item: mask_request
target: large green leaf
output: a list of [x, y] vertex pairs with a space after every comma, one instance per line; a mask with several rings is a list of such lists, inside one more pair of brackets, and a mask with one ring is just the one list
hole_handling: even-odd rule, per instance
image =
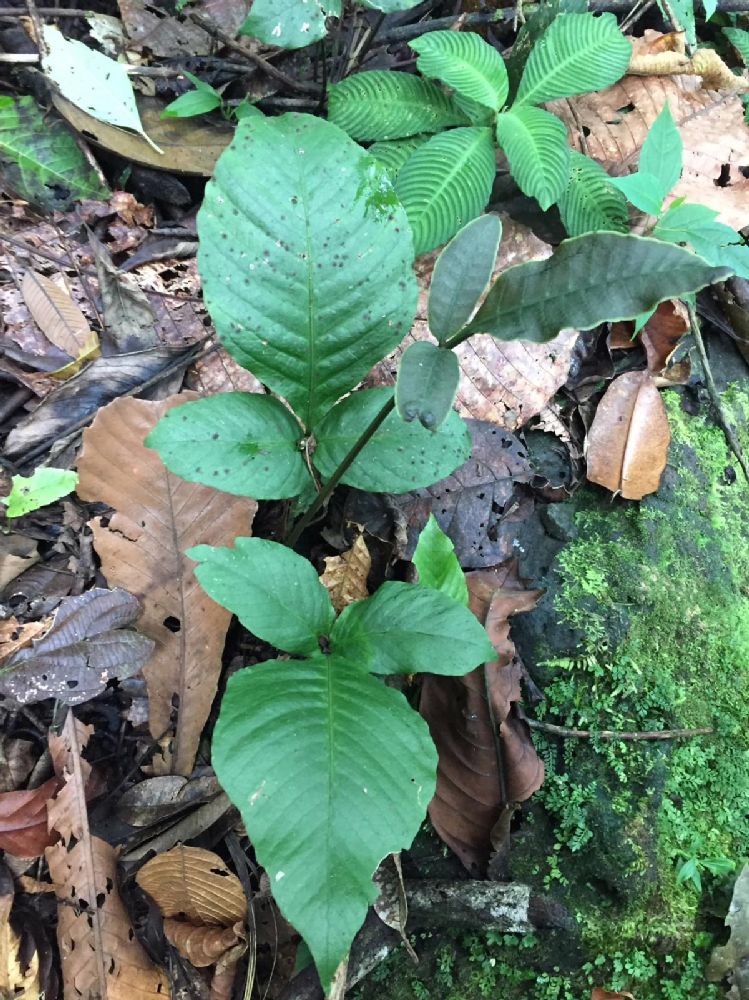
[[317, 655], [310, 660], [285, 662], [273, 660], [235, 674], [229, 681], [213, 738], [212, 763], [222, 786], [239, 809], [258, 860], [266, 869], [276, 902], [310, 947], [326, 992], [339, 962], [345, 958], [353, 938], [378, 893], [371, 880], [375, 869], [384, 856], [411, 846], [435, 789], [436, 754], [427, 726], [409, 706], [403, 695], [369, 675], [363, 666], [338, 655]]
[[418, 571], [419, 577], [419, 585], [440, 591], [463, 605], [468, 605], [468, 589], [465, 577], [454, 550], [453, 542], [441, 529], [434, 515], [430, 513], [428, 520], [420, 534], [412, 560]]
[[240, 28], [239, 34], [255, 36], [265, 43], [287, 49], [298, 49], [326, 37], [326, 16], [341, 16], [341, 0], [254, 0], [250, 13]]
[[43, 115], [31, 97], [0, 96], [0, 176], [6, 188], [18, 197], [46, 210], [66, 210], [78, 199], [101, 199], [109, 197], [110, 192], [101, 184], [95, 170], [89, 165], [68, 129], [54, 114]]
[[363, 658], [373, 672], [384, 674], [424, 672], [446, 675], [463, 675], [496, 655], [483, 627], [465, 605], [436, 589], [398, 582], [385, 582], [370, 599], [352, 603], [344, 609], [334, 626], [330, 638], [332, 650]]
[[628, 67], [632, 48], [620, 31], [615, 16], [609, 13], [599, 15], [585, 14], [561, 14], [552, 23], [534, 46], [526, 63], [516, 97], [516, 104], [538, 104], [558, 98], [595, 91], [612, 85], [624, 75]]
[[[453, 410], [437, 432], [429, 432], [418, 422], [406, 423], [394, 412], [389, 415], [345, 473], [342, 482], [366, 491], [401, 493], [429, 485], [449, 475], [469, 458], [471, 447], [469, 431], [458, 415]], [[317, 445], [313, 460], [323, 477], [329, 479], [370, 423], [392, 396], [392, 389], [381, 388], [358, 391], [337, 404], [315, 430]]]
[[441, 80], [463, 97], [497, 112], [504, 105], [508, 90], [507, 72], [501, 54], [474, 32], [431, 31], [410, 42], [410, 47], [418, 53], [417, 66], [421, 73], [428, 77]]
[[553, 338], [564, 328], [589, 329], [605, 321], [632, 319], [666, 299], [678, 297], [724, 279], [731, 274], [730, 268], [710, 267], [689, 251], [648, 238], [614, 233], [596, 233], [564, 241], [550, 258], [518, 265], [507, 270], [499, 277], [467, 331], [489, 333], [501, 340], [520, 340], [544, 342]]
[[382, 168], [336, 126], [310, 115], [289, 114], [276, 118], [251, 118], [241, 121], [231, 146], [220, 156], [198, 217], [200, 243], [198, 261], [207, 305], [223, 343], [235, 358], [290, 403], [308, 429], [337, 399], [356, 385], [377, 361], [394, 349], [411, 327], [418, 292], [412, 270], [413, 251], [407, 219]]
[[562, 221], [569, 236], [579, 236], [586, 233], [604, 230], [623, 232], [628, 232], [628, 210], [625, 196], [611, 184], [608, 174], [598, 163], [575, 150], [571, 150], [570, 173], [568, 186], [557, 202]]
[[329, 120], [336, 124], [357, 140], [370, 141], [403, 138], [424, 132], [431, 133], [450, 126], [467, 124], [469, 120], [450, 98], [436, 85], [411, 74], [379, 70], [358, 73], [330, 87], [328, 93], [328, 108]]
[[167, 468], [184, 479], [209, 485], [229, 493], [261, 499], [282, 499], [299, 495], [311, 481], [300, 448], [302, 433], [299, 424], [286, 407], [273, 397], [243, 392], [220, 393], [176, 407], [166, 413], [147, 437], [145, 443], [157, 451]]
[[424, 253], [447, 241], [463, 226], [481, 213], [489, 199], [496, 170], [495, 153], [489, 129], [474, 127], [456, 129], [434, 136], [414, 152], [400, 171], [395, 182], [396, 192], [406, 211], [413, 232], [415, 253]]
[[372, 144], [367, 151], [373, 157], [386, 169], [393, 183], [399, 171], [415, 151], [428, 140], [429, 135], [420, 135], [401, 139], [380, 141]]
[[567, 186], [570, 166], [570, 148], [567, 141], [567, 132], [561, 120], [543, 109], [527, 106], [518, 106], [499, 116], [497, 122], [497, 138], [508, 159], [512, 176], [525, 194], [536, 199], [544, 212], [556, 202]]
[[652, 233], [655, 237], [670, 243], [688, 243], [700, 257], [713, 266], [728, 266], [739, 277], [749, 278], [749, 248], [738, 233], [728, 226], [717, 221], [718, 213], [704, 205], [695, 205], [683, 203], [667, 210], [658, 221]]
[[187, 550], [187, 556], [198, 563], [195, 573], [202, 587], [210, 597], [236, 615], [244, 626], [260, 638], [285, 651], [298, 654], [311, 654], [319, 650], [319, 638], [330, 633], [335, 616], [328, 592], [321, 583], [311, 563], [281, 544], [258, 538], [238, 537], [233, 548], [200, 545]]
[[463, 327], [470, 318], [488, 284], [493, 271], [502, 231], [502, 223], [497, 215], [487, 214], [474, 220], [461, 229], [440, 254], [435, 264], [429, 289], [428, 304], [428, 321], [430, 330], [440, 343]]
[[403, 421], [409, 422], [418, 418], [419, 422], [430, 431], [438, 429], [447, 418], [454, 402], [460, 377], [460, 371], [457, 357], [453, 351], [444, 349], [426, 341], [418, 341], [408, 346], [400, 361], [395, 391], [396, 410]]
[[584, 13], [587, 9], [587, 0], [552, 0], [538, 5], [527, 18], [515, 37], [506, 63], [510, 87], [509, 91], [510, 103], [514, 100], [523, 70], [533, 47], [549, 26], [562, 13]]
[[662, 110], [651, 126], [641, 149], [638, 168], [642, 172], [653, 175], [660, 183], [661, 201], [669, 193], [679, 180], [682, 168], [683, 150], [683, 141], [671, 115], [668, 103], [664, 103]]

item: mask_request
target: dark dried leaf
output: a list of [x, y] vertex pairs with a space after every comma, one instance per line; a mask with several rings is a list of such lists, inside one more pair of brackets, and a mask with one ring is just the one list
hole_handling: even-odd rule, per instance
[[0, 793], [0, 848], [15, 856], [26, 858], [39, 857], [55, 838], [48, 832], [47, 821], [47, 803], [60, 786], [60, 782], [55, 776], [36, 789]]

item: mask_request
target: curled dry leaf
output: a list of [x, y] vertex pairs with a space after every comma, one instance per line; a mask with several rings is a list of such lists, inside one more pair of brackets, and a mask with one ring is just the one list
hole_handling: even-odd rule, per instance
[[195, 925], [210, 925], [230, 927], [246, 918], [247, 902], [241, 881], [228, 870], [220, 857], [214, 853], [200, 848], [179, 846], [150, 860], [138, 872], [136, 880], [143, 890], [151, 896], [165, 917], [180, 916]]
[[217, 963], [228, 951], [244, 941], [244, 927], [241, 921], [231, 927], [211, 926], [198, 926], [172, 918], [164, 919], [165, 936], [181, 955], [197, 968], [203, 968]]
[[31, 648], [23, 648], [0, 666], [0, 692], [21, 704], [28, 704], [54, 697], [68, 705], [76, 705], [91, 699], [102, 692], [110, 680], [127, 678], [139, 672], [148, 660], [154, 648], [154, 641], [122, 627], [131, 623], [140, 614], [140, 604], [132, 595], [124, 591], [95, 588], [75, 597], [63, 598], [48, 630], [42, 637], [32, 639]]
[[31, 955], [23, 952], [21, 938], [11, 926], [10, 918], [14, 897], [13, 879], [8, 869], [3, 866], [0, 870], [0, 997], [16, 1000], [39, 1000], [42, 993], [39, 974], [40, 970], [39, 956], [35, 948]]
[[716, 91], [725, 90], [739, 92], [749, 89], [746, 79], [734, 74], [714, 49], [699, 48], [691, 58], [686, 51], [686, 40], [683, 32], [672, 32], [665, 35], [648, 28], [642, 37], [630, 39], [632, 46], [632, 54], [627, 74], [640, 76], [663, 75], [695, 75], [701, 78], [703, 89]]
[[17, 857], [30, 858], [41, 856], [55, 837], [48, 832], [47, 823], [47, 801], [56, 793], [60, 783], [57, 778], [51, 778], [36, 789], [12, 791], [0, 793], [0, 848]]
[[504, 567], [466, 574], [471, 611], [485, 624], [498, 658], [462, 677], [424, 676], [419, 710], [427, 722], [439, 753], [436, 794], [429, 807], [429, 816], [440, 837], [452, 848], [469, 871], [478, 872], [486, 869], [494, 843], [493, 833], [510, 805], [528, 798], [543, 784], [543, 763], [535, 752], [527, 724], [517, 716], [514, 706], [520, 699], [523, 669], [509, 636], [509, 616], [533, 608], [542, 592], [527, 590], [518, 578], [515, 563]]
[[28, 269], [24, 275], [21, 285], [22, 295], [32, 317], [50, 342], [68, 355], [72, 361], [82, 361], [94, 356], [98, 351], [98, 337], [92, 330], [85, 316], [73, 301], [68, 292], [49, 278]]
[[35, 622], [21, 623], [13, 617], [0, 623], [0, 664], [4, 664], [16, 653], [30, 646], [32, 641], [47, 631], [52, 621], [51, 617]]
[[325, 558], [325, 569], [320, 578], [321, 582], [328, 590], [335, 610], [340, 613], [344, 608], [353, 602], [368, 597], [367, 580], [371, 567], [371, 558], [361, 529], [351, 548], [340, 555]]
[[99, 998], [103, 1000], [165, 1000], [170, 994], [166, 979], [150, 960], [136, 937], [117, 889], [117, 852], [108, 843], [90, 834], [85, 793], [91, 769], [81, 754], [88, 738], [88, 731], [69, 711], [56, 752], [64, 759], [64, 785], [48, 806], [49, 828], [62, 838], [45, 852], [58, 901], [58, 938], [66, 997]]
[[646, 371], [624, 373], [611, 383], [599, 404], [586, 441], [587, 473], [588, 479], [627, 499], [639, 500], [645, 495], [657, 491], [666, 464], [671, 435], [666, 409], [650, 373]]
[[661, 303], [635, 339], [632, 339], [633, 324], [628, 322], [613, 324], [609, 339], [609, 346], [611, 350], [631, 348], [640, 341], [646, 353], [648, 371], [652, 374], [657, 386], [660, 382], [665, 385], [682, 384], [687, 382], [691, 374], [691, 363], [688, 356], [674, 363], [673, 357], [681, 339], [691, 326], [686, 305], [679, 300], [669, 300]]
[[[232, 615], [205, 595], [184, 552], [194, 544], [228, 545], [239, 535], [248, 535], [257, 505], [254, 500], [230, 496], [198, 484], [189, 483], [167, 472], [157, 454], [142, 443], [165, 411], [195, 396], [183, 393], [158, 403], [122, 397], [103, 409], [85, 435], [79, 463], [78, 494], [85, 500], [106, 502], [117, 511], [106, 523], [99, 517], [92, 524], [96, 548], [109, 584], [124, 587], [140, 598], [144, 609], [138, 623], [141, 631], [156, 642], [155, 652], [143, 671], [147, 683], [150, 706], [149, 726], [154, 739], [168, 738], [165, 760], [154, 761], [162, 771], [190, 775], [200, 736], [216, 692], [225, 635]], [[177, 716], [173, 722], [176, 698]]]

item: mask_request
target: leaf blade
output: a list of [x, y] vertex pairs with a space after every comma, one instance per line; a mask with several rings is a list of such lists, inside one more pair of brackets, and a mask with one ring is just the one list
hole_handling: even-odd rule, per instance
[[497, 121], [497, 138], [507, 156], [513, 177], [525, 194], [536, 199], [544, 212], [557, 201], [564, 191], [569, 179], [570, 153], [565, 127], [559, 119], [543, 109], [520, 106], [500, 115]]
[[496, 111], [502, 107], [506, 99], [509, 85], [504, 61], [498, 51], [473, 32], [432, 31], [408, 43], [418, 53], [417, 67], [424, 76], [441, 80], [463, 97]]
[[457, 356], [450, 350], [446, 350], [426, 341], [409, 344], [400, 362], [395, 389], [396, 410], [403, 421], [410, 422], [416, 418], [427, 430], [435, 431], [443, 424], [450, 412], [456, 395], [460, 374]]
[[419, 537], [412, 561], [419, 573], [419, 585], [432, 588], [444, 593], [461, 604], [468, 605], [468, 589], [465, 577], [457, 558], [452, 541], [441, 529], [434, 515], [430, 513], [429, 518]]

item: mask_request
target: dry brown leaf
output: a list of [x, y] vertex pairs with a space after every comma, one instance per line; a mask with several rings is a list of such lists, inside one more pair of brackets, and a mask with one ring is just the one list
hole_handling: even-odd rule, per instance
[[[154, 764], [160, 771], [190, 775], [201, 734], [216, 692], [225, 635], [232, 615], [210, 599], [200, 587], [184, 551], [194, 544], [227, 545], [238, 535], [248, 535], [257, 505], [253, 499], [229, 496], [205, 486], [187, 482], [167, 472], [156, 452], [146, 448], [142, 441], [167, 410], [195, 397], [184, 393], [159, 402], [120, 398], [101, 410], [83, 438], [83, 448], [78, 464], [79, 477], [78, 493], [83, 499], [103, 501], [118, 511], [105, 523], [98, 517], [92, 524], [97, 551], [110, 586], [121, 586], [140, 598], [144, 609], [138, 623], [139, 630], [156, 642], [156, 651], [143, 671], [148, 687], [150, 707], [149, 727], [156, 740], [167, 734], [169, 743], [164, 760], [156, 757]], [[172, 721], [177, 697], [177, 719]]]
[[657, 491], [666, 463], [671, 434], [665, 407], [649, 371], [627, 372], [612, 381], [600, 402], [588, 434], [586, 445], [587, 471], [588, 479], [627, 499], [639, 500], [645, 495]]
[[633, 994], [626, 992], [626, 993], [611, 991], [598, 987], [592, 988], [591, 996], [591, 1000], [635, 1000]]
[[33, 639], [46, 632], [52, 621], [51, 616], [37, 622], [21, 623], [14, 617], [0, 623], [0, 664], [7, 660], [17, 652], [30, 646]]
[[6, 792], [18, 790], [25, 783], [38, 760], [39, 752], [35, 743], [31, 741], [6, 735], [0, 738], [0, 792]]
[[684, 33], [674, 32], [663, 35], [648, 28], [642, 37], [631, 40], [633, 50], [627, 74], [640, 76], [661, 75], [695, 75], [701, 78], [703, 88], [707, 90], [726, 90], [740, 92], [749, 89], [749, 83], [745, 78], [735, 75], [714, 49], [698, 49], [691, 58], [687, 53]]
[[42, 992], [39, 977], [39, 954], [35, 951], [21, 959], [21, 940], [9, 923], [14, 896], [12, 875], [3, 865], [0, 880], [0, 997], [15, 1000], [39, 1000]]
[[21, 285], [22, 295], [31, 315], [49, 341], [76, 361], [83, 361], [98, 354], [98, 337], [92, 330], [85, 316], [73, 301], [68, 292], [49, 278], [28, 269], [24, 275]]
[[47, 803], [57, 790], [60, 784], [57, 778], [51, 778], [36, 789], [12, 791], [0, 793], [0, 848], [17, 857], [30, 858], [40, 856], [54, 838], [49, 834], [47, 826]]
[[657, 383], [662, 382], [667, 385], [686, 383], [691, 375], [691, 363], [688, 356], [677, 362], [673, 362], [673, 355], [682, 337], [690, 328], [689, 314], [686, 305], [678, 299], [662, 302], [637, 336], [632, 339], [633, 322], [621, 322], [613, 324], [609, 335], [608, 344], [611, 350], [628, 349], [640, 342], [646, 353], [648, 369]]
[[179, 846], [150, 860], [138, 872], [136, 879], [141, 888], [152, 897], [165, 917], [180, 916], [195, 925], [207, 924], [230, 927], [246, 918], [247, 902], [241, 882], [226, 867], [220, 857], [212, 852], [195, 847]]
[[[515, 341], [503, 343], [486, 334], [476, 334], [456, 349], [461, 371], [455, 406], [461, 416], [491, 421], [509, 429], [519, 428], [541, 411], [567, 379], [573, 349], [578, 333], [566, 329], [548, 343], [538, 344]], [[368, 380], [370, 385], [393, 385], [400, 356], [409, 344], [416, 340], [433, 340], [427, 325], [427, 303], [429, 283], [439, 250], [418, 258], [416, 269], [420, 290], [416, 321], [409, 335], [395, 352], [375, 367]], [[530, 229], [503, 216], [503, 233], [493, 278], [513, 265], [549, 257], [553, 249], [534, 235]]]
[[2, 590], [17, 577], [39, 561], [36, 541], [23, 535], [15, 534], [0, 535], [0, 590]]
[[612, 87], [600, 92], [552, 102], [547, 106], [567, 124], [574, 148], [585, 151], [613, 175], [626, 174], [636, 167], [642, 145], [652, 124], [667, 102], [684, 144], [684, 170], [672, 196], [707, 205], [719, 213], [720, 221], [738, 230], [749, 224], [749, 178], [741, 172], [749, 166], [749, 129], [745, 124], [742, 102], [735, 93], [719, 93], [701, 88], [699, 77], [628, 76]]
[[241, 921], [230, 927], [198, 925], [172, 918], [165, 918], [164, 923], [165, 936], [181, 955], [197, 968], [204, 968], [217, 963], [226, 953], [244, 940], [244, 927]]
[[513, 803], [529, 798], [543, 782], [543, 764], [536, 754], [527, 725], [515, 713], [513, 705], [520, 700], [523, 669], [509, 636], [509, 615], [532, 609], [542, 592], [525, 590], [512, 565], [491, 570], [481, 570], [466, 574], [472, 611], [485, 626], [498, 654], [497, 659], [461, 677], [423, 676], [420, 712], [426, 720], [439, 753], [436, 794], [429, 807], [429, 816], [440, 837], [452, 848], [469, 871], [480, 872], [486, 868], [493, 846], [492, 836], [498, 822]]
[[351, 548], [340, 555], [325, 558], [325, 569], [320, 578], [322, 584], [327, 588], [334, 608], [339, 613], [347, 606], [355, 601], [368, 597], [367, 580], [371, 567], [371, 557], [364, 539], [363, 531], [360, 530]]
[[64, 785], [48, 806], [49, 825], [62, 839], [45, 851], [58, 902], [58, 937], [66, 997], [79, 997], [85, 1000], [166, 1000], [170, 994], [167, 980], [149, 959], [136, 937], [117, 890], [117, 852], [108, 843], [90, 834], [85, 791], [92, 767], [80, 756], [92, 728], [80, 724], [69, 711], [61, 736], [56, 739], [54, 753], [64, 758]]

